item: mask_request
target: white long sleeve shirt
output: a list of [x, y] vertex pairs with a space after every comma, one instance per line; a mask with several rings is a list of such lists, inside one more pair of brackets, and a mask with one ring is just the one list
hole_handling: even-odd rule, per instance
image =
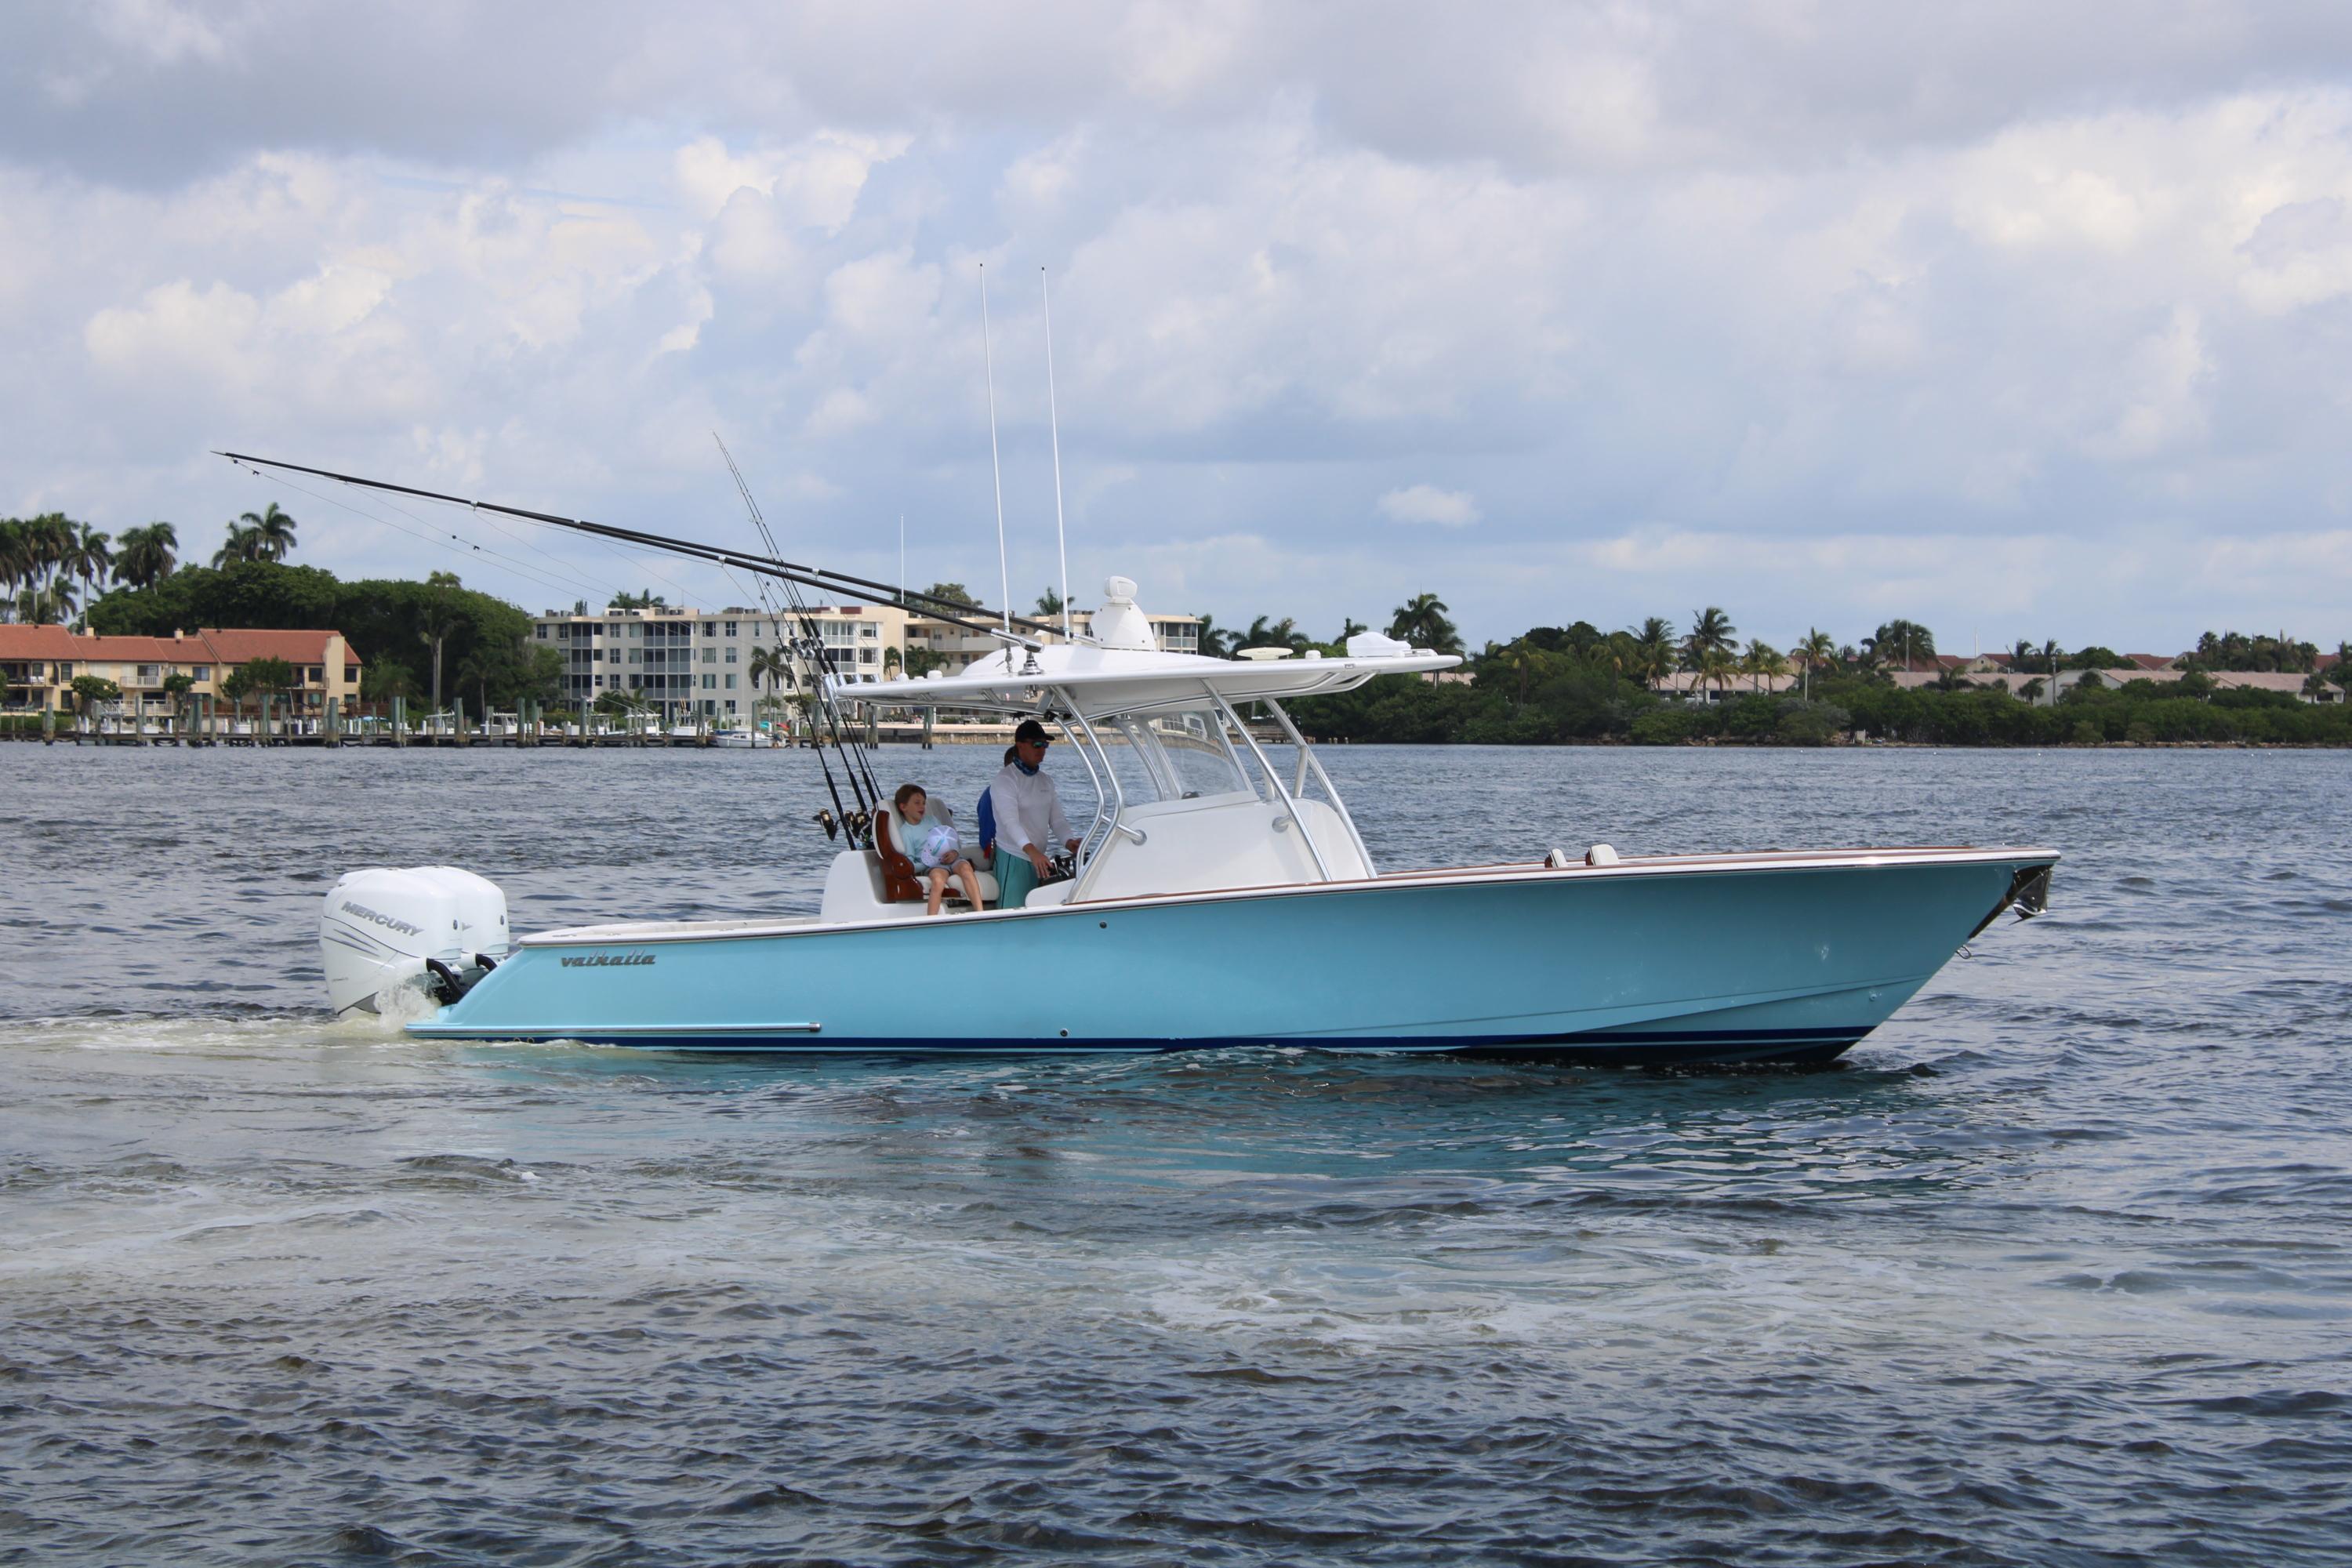
[[1033, 845], [1049, 856], [1058, 852], [1066, 840], [1075, 836], [1061, 806], [1054, 779], [1042, 768], [1034, 773], [1024, 773], [1016, 763], [1006, 763], [989, 787], [999, 849], [1019, 854], [1024, 845]]

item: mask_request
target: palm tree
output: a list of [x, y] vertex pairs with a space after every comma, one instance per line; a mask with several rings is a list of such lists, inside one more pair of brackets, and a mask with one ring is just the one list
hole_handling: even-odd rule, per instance
[[1936, 660], [1936, 649], [1933, 633], [1927, 627], [1901, 617], [1881, 625], [1864, 644], [1882, 664], [1900, 658], [1907, 673], [1919, 659]]
[[415, 691], [414, 676], [406, 666], [381, 656], [367, 664], [362, 676], [362, 697], [366, 701], [377, 704], [380, 712], [394, 700], [414, 698]]
[[456, 685], [460, 688], [467, 684], [476, 685], [479, 700], [478, 718], [485, 724], [485, 734], [490, 708], [487, 689], [490, 680], [506, 679], [507, 660], [493, 648], [486, 646], [478, 646], [459, 660], [454, 674]]
[[170, 575], [175, 567], [176, 532], [172, 523], [158, 521], [143, 527], [126, 530], [120, 539], [114, 563], [115, 581], [135, 589], [148, 589]]
[[1810, 680], [1814, 668], [1832, 665], [1835, 658], [1835, 646], [1831, 637], [1816, 628], [1809, 628], [1806, 637], [1799, 645], [1794, 653], [1805, 670], [1804, 698], [1810, 701]]
[[753, 690], [759, 690], [763, 682], [772, 682], [780, 687], [791, 685], [792, 681], [790, 657], [782, 646], [771, 648], [754, 647], [749, 665], [749, 679]]
[[91, 601], [90, 588], [94, 581], [102, 581], [110, 573], [113, 563], [109, 536], [85, 523], [74, 523], [58, 566], [63, 574], [79, 578], [84, 585], [81, 597], [85, 609]]
[[275, 563], [282, 561], [295, 544], [296, 520], [283, 510], [272, 500], [262, 513], [245, 512], [238, 521], [251, 530], [255, 537], [256, 558]]
[[1729, 655], [1734, 647], [1737, 629], [1722, 608], [1711, 605], [1694, 614], [1691, 629], [1683, 641], [1688, 667], [1696, 669], [1704, 654], [1710, 651]]
[[2301, 689], [2303, 694], [2315, 702], [2326, 700], [2331, 688], [2335, 683], [2328, 675], [2315, 670], [2305, 678]]
[[1060, 594], [1049, 584], [1035, 602], [1035, 614], [1039, 618], [1050, 620], [1060, 616], [1064, 608], [1064, 602]]
[[210, 563], [215, 570], [224, 569], [237, 563], [257, 561], [262, 558], [259, 536], [255, 530], [233, 521], [227, 524], [224, 544], [213, 556]]
[[1465, 651], [1458, 629], [1449, 617], [1449, 606], [1434, 593], [1417, 594], [1404, 605], [1395, 608], [1388, 635], [1416, 647], [1444, 654], [1461, 654]]
[[61, 620], [71, 608], [70, 597], [57, 580], [75, 537], [75, 525], [61, 513], [52, 512], [27, 519], [12, 521], [0, 541], [0, 577], [14, 593], [19, 619]]
[[1727, 689], [1728, 679], [1738, 671], [1738, 666], [1727, 650], [1721, 647], [1709, 647], [1698, 651], [1694, 668], [1702, 689], [1712, 683], [1719, 694]]
[[418, 618], [420, 642], [431, 649], [433, 659], [431, 691], [431, 710], [436, 713], [441, 708], [444, 648], [449, 637], [466, 623], [466, 617], [445, 593], [436, 595], [427, 601]]
[[14, 518], [0, 520], [0, 615], [13, 616], [15, 601], [19, 586], [29, 582], [34, 571], [34, 554], [31, 533], [26, 521]]
[[1286, 616], [1276, 622], [1270, 622], [1268, 616], [1262, 615], [1255, 618], [1251, 626], [1237, 640], [1241, 647], [1286, 647], [1295, 653], [1303, 651], [1312, 644], [1297, 627], [1294, 619]]
[[1532, 682], [1542, 668], [1545, 655], [1521, 637], [1497, 653], [1488, 645], [1490, 657], [1515, 678], [1516, 700], [1523, 704], [1527, 701]]
[[1233, 633], [1216, 626], [1212, 616], [1204, 612], [1197, 616], [1198, 652], [1201, 656], [1214, 658], [1224, 658], [1230, 657], [1232, 650]]
[[[896, 645], [884, 647], [882, 658], [882, 664], [886, 678], [895, 674], [901, 668], [903, 661], [900, 650]], [[1058, 607], [1055, 611], [1047, 613], [1058, 613]]]
[[2331, 679], [2346, 693], [2347, 700], [2352, 700], [2352, 641], [2339, 641], [2335, 661], [2331, 668]]
[[1671, 623], [1664, 617], [1650, 616], [1630, 633], [1634, 649], [1633, 672], [1647, 685], [1655, 686], [1672, 675], [1677, 665], [1676, 640]]
[[64, 624], [76, 607], [70, 584], [60, 582], [40, 585], [27, 586], [17, 594], [15, 603], [16, 618], [22, 623], [31, 625]]
[[1789, 667], [1787, 659], [1771, 646], [1759, 639], [1750, 641], [1747, 651], [1740, 660], [1740, 670], [1751, 678], [1753, 688], [1760, 692], [1766, 680], [1778, 679], [1786, 675]]

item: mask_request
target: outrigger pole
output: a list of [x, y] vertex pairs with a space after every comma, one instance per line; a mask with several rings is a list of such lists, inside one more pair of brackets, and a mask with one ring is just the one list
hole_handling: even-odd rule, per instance
[[[396, 484], [252, 455], [217, 450], [214, 454], [253, 468], [268, 468], [310, 475], [341, 483], [503, 515], [667, 552], [838, 594], [887, 600], [902, 593], [887, 584], [849, 574], [663, 535]], [[973, 606], [923, 592], [907, 591], [902, 597], [922, 602], [917, 608], [932, 618], [1033, 649], [1041, 645], [1011, 630], [1050, 635], [1056, 632], [1052, 624], [1002, 613], [1003, 628], [956, 612], [969, 612]]]

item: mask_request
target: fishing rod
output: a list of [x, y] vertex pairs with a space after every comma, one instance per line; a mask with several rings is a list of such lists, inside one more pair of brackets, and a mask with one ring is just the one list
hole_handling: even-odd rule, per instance
[[[819, 707], [843, 759], [853, 798], [859, 804], [856, 816], [844, 810], [820, 735], [817, 751], [836, 816], [819, 820], [832, 837], [836, 821], [849, 830], [853, 847], [863, 836], [870, 841], [873, 819], [881, 808], [881, 793], [862, 744], [848, 739], [832, 688], [838, 674], [831, 651], [796, 583], [784, 581], [786, 598], [801, 628], [796, 647], [803, 667], [814, 666]], [[776, 551], [775, 539], [730, 452], [714, 431], [714, 437], [756, 531], [772, 553]], [[771, 604], [763, 583], [760, 590], [763, 602], [780, 622], [787, 618]]]
[[[816, 817], [830, 839], [835, 836], [838, 824], [851, 816], [844, 806], [828, 762], [824, 758], [821, 736], [816, 750], [833, 808], [830, 815], [821, 811]], [[776, 552], [772, 538], [740, 472], [714, 430], [713, 435], [759, 533], [772, 555]], [[776, 606], [769, 590], [768, 580], [755, 575], [753, 580], [763, 609], [770, 611], [772, 625], [782, 630], [788, 623], [788, 617]], [[787, 583], [788, 596], [796, 607], [799, 602], [796, 586]], [[791, 643], [780, 644], [775, 651], [782, 654]], [[788, 680], [793, 677], [789, 664], [785, 671]]]
[[[265, 468], [308, 474], [341, 483], [491, 512], [648, 548], [851, 596], [922, 601], [919, 614], [1034, 651], [1042, 645], [1030, 638], [955, 612], [972, 610], [973, 606], [926, 592], [906, 591], [869, 579], [686, 540], [360, 477], [280, 460], [215, 449], [214, 454], [253, 469]], [[1001, 616], [1005, 627], [1018, 626], [1033, 634], [1056, 635], [1051, 624], [1007, 614]]]

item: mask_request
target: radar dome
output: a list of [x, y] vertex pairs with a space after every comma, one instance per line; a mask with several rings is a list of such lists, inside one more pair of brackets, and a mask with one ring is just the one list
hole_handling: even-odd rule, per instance
[[1158, 645], [1149, 620], [1134, 601], [1138, 584], [1123, 576], [1112, 576], [1104, 582], [1105, 604], [1092, 619], [1091, 632], [1098, 644], [1107, 647], [1145, 651], [1156, 650]]

